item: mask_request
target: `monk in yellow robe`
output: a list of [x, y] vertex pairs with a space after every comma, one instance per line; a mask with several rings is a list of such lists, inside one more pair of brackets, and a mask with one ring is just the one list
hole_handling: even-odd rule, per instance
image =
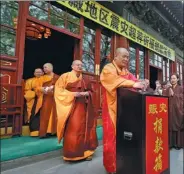
[[45, 65], [44, 63], [43, 69], [45, 74], [50, 77], [50, 80], [44, 83], [37, 87], [37, 95], [39, 95], [42, 104], [40, 112], [40, 119], [39, 132], [39, 136], [40, 138], [44, 138], [50, 135], [52, 135], [56, 134], [57, 123], [57, 119], [56, 106], [54, 98], [54, 88], [55, 84], [59, 77], [58, 75], [53, 72], [53, 65], [50, 63], [46, 63]]
[[144, 87], [142, 83], [137, 80], [133, 74], [132, 74], [127, 70], [129, 57], [129, 52], [124, 48], [117, 48], [115, 56], [113, 62], [106, 65], [103, 69], [100, 76], [100, 80], [103, 87], [103, 104], [102, 109], [103, 131], [103, 162], [106, 170], [110, 173], [115, 173], [116, 171], [116, 131], [117, 109], [117, 88], [119, 87], [134, 88], [142, 89]]
[[42, 76], [43, 76], [43, 70], [41, 68], [37, 68], [36, 70], [35, 68], [34, 75], [36, 77], [31, 78], [26, 80], [24, 90], [25, 94], [24, 92], [24, 97], [26, 100], [26, 110], [27, 112], [25, 116], [25, 122], [28, 123], [29, 123], [32, 110], [35, 100], [36, 95], [34, 90], [35, 86], [34, 85], [34, 81], [38, 79]]
[[57, 135], [59, 143], [63, 137], [64, 139], [63, 146], [63, 150], [64, 160], [71, 161], [75, 161], [84, 159], [87, 160], [91, 160], [94, 152], [98, 144], [96, 132], [96, 128], [97, 118], [95, 118], [92, 102], [92, 89], [90, 83], [82, 77], [82, 62], [79, 60], [75, 60], [72, 65], [73, 70], [62, 75], [60, 77], [56, 83], [55, 88], [55, 95], [54, 93], [55, 98], [58, 118], [57, 129]]
[[35, 96], [34, 102], [32, 108], [30, 117], [29, 122], [30, 136], [37, 136], [39, 135], [40, 119], [40, 110], [42, 106], [43, 96], [42, 92], [40, 91], [43, 91], [43, 84], [51, 80], [51, 77], [47, 75], [43, 75], [43, 76], [38, 77], [40, 78], [35, 78], [32, 82], [32, 87], [34, 94], [35, 92], [34, 96]]

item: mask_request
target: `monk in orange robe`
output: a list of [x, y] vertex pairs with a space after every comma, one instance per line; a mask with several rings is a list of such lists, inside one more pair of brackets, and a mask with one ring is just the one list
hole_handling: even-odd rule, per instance
[[76, 161], [84, 159], [87, 160], [91, 160], [95, 150], [98, 144], [96, 132], [96, 128], [97, 118], [95, 118], [92, 102], [92, 89], [90, 83], [86, 80], [83, 79], [82, 74], [82, 62], [79, 60], [75, 60], [72, 65], [73, 70], [62, 75], [60, 77], [56, 83], [55, 88], [55, 95], [54, 93], [55, 98], [58, 118], [57, 129], [57, 135], [59, 143], [63, 137], [64, 138], [63, 147], [63, 152], [64, 160], [71, 161]]
[[56, 134], [57, 120], [56, 106], [54, 98], [54, 88], [55, 84], [59, 77], [59, 76], [54, 73], [53, 70], [53, 65], [50, 63], [46, 63], [45, 65], [44, 63], [43, 69], [46, 75], [50, 77], [50, 81], [48, 81], [37, 87], [37, 94], [41, 96], [42, 104], [40, 112], [40, 119], [39, 132], [39, 136], [40, 138], [44, 138], [51, 134], [52, 135]]
[[25, 117], [25, 122], [28, 123], [29, 123], [30, 118], [33, 107], [35, 100], [36, 95], [34, 90], [35, 86], [34, 85], [34, 81], [38, 79], [42, 76], [43, 76], [43, 70], [41, 68], [37, 68], [36, 70], [35, 68], [34, 75], [35, 77], [27, 79], [25, 83], [24, 92], [24, 97], [26, 100], [26, 112], [27, 110]]
[[105, 169], [110, 173], [115, 173], [116, 171], [116, 130], [117, 108], [117, 88], [119, 87], [123, 87], [135, 89], [136, 88], [141, 89], [145, 86], [135, 78], [133, 74], [132, 74], [127, 70], [129, 57], [129, 52], [124, 48], [118, 48], [116, 51], [115, 57], [112, 63], [107, 64], [103, 69], [100, 78], [101, 83], [104, 88], [103, 89], [103, 104], [102, 109], [103, 131], [103, 161]]
[[25, 94], [24, 96], [27, 102], [26, 104], [27, 106], [27, 113], [28, 115], [27, 119], [24, 120], [29, 123], [30, 132], [30, 136], [38, 136], [39, 127], [40, 113], [40, 109], [42, 105], [42, 98], [40, 94], [38, 93], [37, 88], [38, 86], [42, 86], [43, 84], [51, 79], [49, 76], [45, 75], [43, 75], [43, 70], [39, 68], [37, 69], [35, 69], [35, 77], [27, 80], [25, 84]]

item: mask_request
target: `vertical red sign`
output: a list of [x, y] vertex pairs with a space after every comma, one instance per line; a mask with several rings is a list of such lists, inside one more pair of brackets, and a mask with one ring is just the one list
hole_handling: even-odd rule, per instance
[[166, 98], [160, 97], [146, 96], [146, 174], [159, 174], [168, 169], [169, 165], [169, 151], [168, 132], [168, 99]]

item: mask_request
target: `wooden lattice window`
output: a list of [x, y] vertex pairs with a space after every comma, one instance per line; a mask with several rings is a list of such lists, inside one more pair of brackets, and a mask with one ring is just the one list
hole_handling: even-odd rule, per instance
[[162, 70], [163, 74], [163, 81], [169, 81], [171, 70], [171, 62], [167, 59], [163, 59], [163, 63], [162, 68], [163, 72]]
[[129, 70], [132, 74], [136, 75], [136, 49], [132, 47], [129, 48], [130, 53], [129, 51], [130, 55], [128, 56], [130, 56], [129, 61]]
[[45, 21], [51, 24], [60, 28], [66, 29], [71, 32], [77, 34], [79, 34], [80, 28], [80, 18], [70, 13], [65, 9], [62, 9], [62, 6], [59, 4], [55, 2], [36, 1], [31, 1], [29, 8], [29, 12], [30, 16], [32, 16], [40, 20], [41, 21]]
[[145, 65], [145, 63], [144, 59], [145, 61], [144, 55], [144, 51], [139, 50], [139, 79], [144, 79], [145, 77], [145, 67], [144, 69]]
[[150, 52], [150, 65], [152, 65], [160, 69], [162, 69], [162, 64], [163, 58], [157, 54], [152, 52]]
[[177, 68], [176, 66], [177, 70], [177, 74], [179, 75], [180, 79], [180, 81], [183, 81], [183, 66], [182, 62], [178, 61], [177, 62]]
[[85, 26], [84, 28], [83, 45], [83, 53], [82, 57], [83, 67], [83, 71], [90, 72], [90, 73], [94, 73], [95, 69], [95, 32], [96, 34], [95, 30], [92, 29]]

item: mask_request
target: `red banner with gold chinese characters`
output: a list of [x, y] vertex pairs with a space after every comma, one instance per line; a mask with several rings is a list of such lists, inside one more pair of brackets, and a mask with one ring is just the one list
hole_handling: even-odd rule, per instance
[[146, 174], [159, 174], [169, 168], [169, 150], [168, 131], [168, 98], [156, 97], [150, 96], [146, 96]]

